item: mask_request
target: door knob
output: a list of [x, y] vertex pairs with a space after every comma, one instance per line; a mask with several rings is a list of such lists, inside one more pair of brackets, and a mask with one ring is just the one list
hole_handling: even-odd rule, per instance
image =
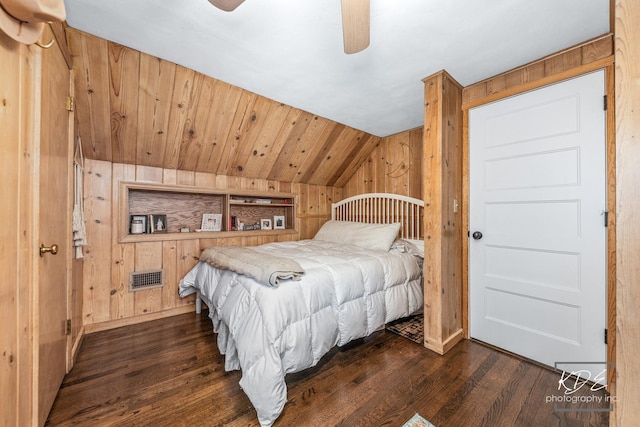
[[480, 231], [475, 231], [472, 235], [473, 239], [478, 240], [482, 239], [483, 235]]
[[51, 245], [53, 246], [47, 247], [43, 244], [41, 244], [40, 247], [40, 257], [43, 257], [45, 253], [49, 252], [53, 255], [56, 255], [58, 252], [58, 245], [56, 244]]

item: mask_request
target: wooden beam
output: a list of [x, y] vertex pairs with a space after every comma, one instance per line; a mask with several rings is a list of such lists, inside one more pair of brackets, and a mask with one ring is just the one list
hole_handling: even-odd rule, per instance
[[461, 201], [462, 191], [462, 88], [445, 70], [423, 79], [425, 86], [425, 124], [423, 136], [423, 186], [425, 206], [424, 237], [425, 242], [424, 285], [425, 346], [443, 355], [463, 338], [462, 320], [462, 240], [463, 234], [461, 216], [458, 209], [454, 209], [454, 203]]

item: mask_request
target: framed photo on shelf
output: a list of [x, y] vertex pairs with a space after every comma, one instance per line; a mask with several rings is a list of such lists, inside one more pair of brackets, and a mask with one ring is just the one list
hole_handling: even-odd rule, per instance
[[168, 227], [167, 220], [167, 216], [164, 214], [150, 214], [149, 217], [149, 227], [150, 233], [166, 233]]
[[286, 226], [285, 221], [285, 216], [274, 216], [273, 229], [285, 229]]
[[130, 224], [129, 234], [143, 234], [147, 233], [147, 215], [130, 215]]
[[270, 219], [261, 219], [260, 222], [260, 229], [263, 230], [271, 230], [272, 228], [272, 220]]
[[201, 231], [222, 231], [222, 214], [203, 214], [201, 226]]

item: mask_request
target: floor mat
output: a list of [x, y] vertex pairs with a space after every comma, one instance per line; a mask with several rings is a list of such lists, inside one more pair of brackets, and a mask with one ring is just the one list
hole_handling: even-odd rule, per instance
[[419, 314], [410, 317], [397, 320], [386, 325], [386, 329], [391, 332], [402, 336], [422, 345], [424, 340], [423, 322], [423, 314]]

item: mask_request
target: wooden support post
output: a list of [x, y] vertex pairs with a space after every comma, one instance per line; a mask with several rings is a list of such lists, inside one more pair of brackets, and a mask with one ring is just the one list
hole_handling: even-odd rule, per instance
[[424, 238], [425, 242], [424, 287], [425, 347], [442, 355], [463, 338], [462, 320], [462, 241], [463, 235], [460, 204], [462, 193], [462, 88], [445, 70], [423, 79], [425, 86], [425, 117], [423, 139], [424, 160], [423, 167], [423, 184], [425, 205]]

